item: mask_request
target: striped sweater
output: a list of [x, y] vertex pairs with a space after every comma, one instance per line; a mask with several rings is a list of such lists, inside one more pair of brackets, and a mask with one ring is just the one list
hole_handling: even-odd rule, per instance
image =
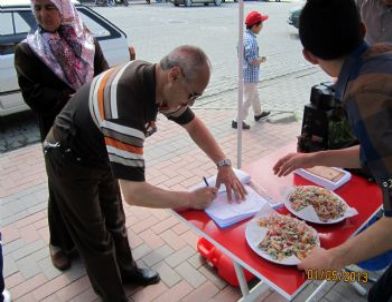
[[183, 107], [170, 111], [158, 107], [155, 100], [155, 65], [141, 61], [134, 61], [110, 69], [96, 77], [88, 84], [82, 87], [60, 114], [55, 123], [56, 132], [62, 132], [62, 137], [68, 136], [67, 143], [72, 150], [88, 164], [96, 166], [110, 166], [115, 177], [135, 181], [145, 181], [144, 173], [145, 165], [143, 154], [143, 148], [145, 139], [157, 130], [155, 123], [158, 112], [162, 113], [169, 119], [181, 124], [189, 123], [195, 116], [189, 107]]

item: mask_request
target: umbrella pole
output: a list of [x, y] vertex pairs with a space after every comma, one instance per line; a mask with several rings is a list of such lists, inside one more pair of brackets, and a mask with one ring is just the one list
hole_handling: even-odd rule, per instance
[[244, 53], [243, 40], [243, 36], [244, 28], [243, 30], [244, 18], [244, 4], [243, 0], [238, 1], [239, 8], [238, 13], [239, 11], [238, 20], [238, 37], [239, 35], [238, 42], [238, 106], [237, 110], [238, 114], [237, 125], [237, 168], [240, 169], [242, 165], [242, 128], [243, 114], [242, 110], [243, 102], [243, 61]]

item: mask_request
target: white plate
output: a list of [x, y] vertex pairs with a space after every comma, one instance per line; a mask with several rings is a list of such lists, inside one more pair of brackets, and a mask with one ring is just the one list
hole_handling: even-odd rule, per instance
[[[248, 244], [254, 252], [263, 258], [271, 262], [283, 265], [298, 265], [301, 261], [300, 259], [293, 255], [289, 257], [283, 258], [282, 260], [278, 260], [269, 255], [269, 254], [257, 246], [262, 242], [262, 241], [266, 235], [268, 230], [267, 228], [259, 226], [258, 221], [261, 217], [259, 216], [253, 219], [248, 223], [246, 227], [245, 234], [246, 240]], [[309, 226], [308, 227], [317, 237], [317, 246], [320, 246], [319, 236], [316, 230]], [[291, 219], [296, 219], [295, 217]]]
[[[284, 203], [286, 208], [294, 215], [306, 221], [318, 224], [333, 224], [338, 223], [342, 221], [348, 217], [350, 217], [356, 214], [357, 213], [351, 213], [352, 208], [350, 208], [344, 199], [343, 199], [332, 191], [331, 191], [327, 189], [330, 193], [336, 197], [346, 205], [346, 210], [343, 216], [339, 217], [335, 219], [329, 219], [328, 221], [324, 221], [319, 218], [313, 206], [310, 205], [299, 211], [294, 210], [291, 206], [291, 203], [289, 199], [291, 194], [295, 189], [294, 187], [290, 192], [286, 195]], [[308, 187], [306, 186], [301, 186], [304, 187]]]

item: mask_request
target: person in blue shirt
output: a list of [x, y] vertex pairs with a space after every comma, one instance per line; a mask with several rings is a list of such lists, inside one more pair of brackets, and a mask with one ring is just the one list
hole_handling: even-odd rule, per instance
[[[280, 159], [274, 166], [274, 172], [279, 176], [285, 176], [299, 168], [309, 168], [315, 166], [338, 166], [348, 168], [367, 168], [382, 192], [384, 215], [361, 233], [330, 249], [316, 248], [297, 266], [300, 270], [339, 271], [348, 265], [361, 262], [392, 250], [392, 43], [377, 43], [371, 46], [364, 41], [366, 30], [362, 22], [354, 0], [307, 0], [300, 17], [299, 28], [299, 35], [303, 48], [303, 54], [306, 60], [317, 65], [331, 77], [336, 77], [335, 95], [345, 108], [349, 122], [358, 141], [359, 145], [337, 150], [326, 150], [310, 153], [291, 153]], [[392, 263], [368, 292], [368, 302], [392, 302]]]
[[[242, 119], [243, 117], [242, 126], [243, 129], [250, 129], [250, 126], [244, 121], [248, 115], [249, 107], [253, 107], [255, 121], [259, 121], [269, 115], [270, 111], [263, 111], [261, 105], [257, 88], [257, 84], [259, 80], [260, 64], [266, 61], [266, 57], [259, 57], [259, 47], [257, 42], [256, 35], [259, 34], [263, 27], [263, 22], [268, 19], [268, 15], [263, 15], [256, 11], [251, 11], [247, 16], [245, 21], [246, 29], [244, 40], [244, 58], [243, 62], [244, 90], [244, 102], [242, 108]], [[237, 115], [236, 119], [232, 121], [232, 128], [237, 129], [237, 123], [239, 119], [239, 115]]]

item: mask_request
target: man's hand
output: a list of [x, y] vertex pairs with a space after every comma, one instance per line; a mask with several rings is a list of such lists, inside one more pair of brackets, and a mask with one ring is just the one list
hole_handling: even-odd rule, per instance
[[190, 207], [196, 209], [203, 209], [209, 206], [211, 203], [215, 198], [217, 194], [217, 188], [213, 187], [204, 187], [206, 188], [201, 188], [196, 190], [192, 192], [191, 193]]
[[274, 165], [273, 170], [276, 175], [280, 177], [282, 176], [286, 176], [290, 173], [299, 168], [309, 168], [314, 166], [315, 165], [314, 160], [314, 154], [316, 153], [290, 153], [282, 158]]
[[344, 265], [339, 263], [337, 257], [333, 254], [332, 250], [326, 250], [319, 247], [315, 247], [312, 251], [298, 266], [298, 269], [302, 270], [307, 271], [311, 269], [326, 270], [341, 270]]
[[216, 188], [219, 188], [221, 184], [224, 184], [226, 188], [228, 199], [230, 201], [232, 201], [232, 196], [233, 192], [237, 201], [242, 200], [244, 200], [247, 193], [243, 185], [239, 180], [235, 174], [231, 166], [224, 166], [218, 168], [218, 171], [216, 183]]

